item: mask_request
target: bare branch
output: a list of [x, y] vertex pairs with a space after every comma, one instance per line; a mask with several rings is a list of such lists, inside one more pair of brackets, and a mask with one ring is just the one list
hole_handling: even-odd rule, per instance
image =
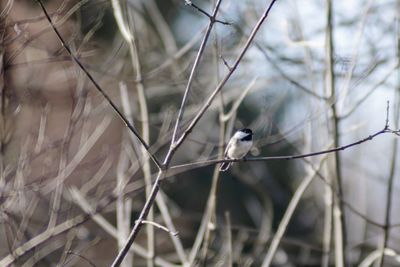
[[210, 15], [209, 13], [202, 9], [198, 6], [194, 4], [193, 3], [193, 2], [189, 0], [185, 0], [185, 5], [191, 6], [192, 7], [209, 18], [212, 21], [216, 23], [220, 23], [224, 25], [231, 25], [231, 23], [223, 21], [216, 19], [217, 18], [213, 15]]
[[160, 163], [153, 153], [150, 152], [150, 147], [143, 139], [132, 124], [129, 121], [118, 108], [114, 102], [110, 98], [85, 67], [74, 54], [65, 41], [58, 30], [55, 26], [52, 20], [43, 4], [41, 0], [37, 0], [45, 15], [53, 30], [56, 34], [62, 45], [74, 61], [82, 70], [93, 84], [98, 91], [107, 101], [114, 111], [129, 129], [138, 139], [148, 153], [150, 157], [160, 170], [162, 168]]
[[[188, 96], [190, 92], [191, 87], [194, 77], [196, 71], [198, 67], [203, 54], [210, 35], [215, 22], [214, 20], [218, 12], [221, 2], [221, 0], [218, 0], [214, 9], [212, 16], [214, 19], [210, 19], [207, 29], [197, 54], [192, 68], [189, 77], [185, 91], [182, 100], [177, 119], [175, 124], [174, 131], [172, 136], [171, 145], [171, 149], [175, 143], [176, 142], [179, 125], [183, 117]], [[167, 157], [168, 159], [168, 154]]]
[[188, 127], [176, 143], [176, 144], [173, 148], [172, 154], [176, 151], [186, 138], [192, 131], [193, 129], [209, 107], [216, 96], [223, 88], [234, 72], [243, 58], [247, 51], [251, 45], [255, 37], [261, 26], [264, 22], [268, 16], [273, 6], [276, 2], [276, 0], [272, 0], [272, 1], [266, 9], [254, 27], [250, 35], [245, 44], [234, 63], [231, 69], [217, 87], [211, 95]]
[[222, 159], [208, 160], [200, 162], [196, 162], [178, 165], [172, 166], [169, 169], [172, 171], [177, 169], [186, 168], [191, 168], [191, 169], [203, 167], [209, 165], [221, 163], [226, 162], [248, 162], [259, 161], [282, 160], [291, 160], [312, 157], [319, 156], [324, 154], [333, 153], [346, 150], [347, 149], [361, 144], [365, 142], [370, 141], [376, 137], [383, 134], [389, 133], [399, 135], [399, 131], [395, 131], [390, 129], [384, 129], [379, 131], [362, 139], [352, 143], [338, 147], [310, 153], [295, 155], [283, 156], [261, 157], [253, 157], [238, 159]]
[[[220, 91], [229, 79], [238, 66], [251, 44], [255, 36], [271, 10], [276, 0], [273, 0], [266, 9], [254, 28], [244, 47], [240, 53], [232, 69], [225, 77], [217, 87], [189, 126], [178, 140], [174, 143], [174, 138], [172, 138], [171, 146], [163, 164], [164, 168], [159, 170], [158, 174], [149, 197], [146, 202], [135, 224], [123, 249], [118, 254], [111, 267], [119, 267], [122, 261], [136, 237], [141, 227], [141, 223], [147, 216], [154, 202], [160, 187], [161, 180], [164, 178], [168, 169], [168, 165], [173, 156], [176, 151], [193, 129], [208, 108], [215, 97]], [[180, 123], [178, 118], [176, 126]], [[175, 134], [176, 136], [176, 130], [174, 130]], [[183, 108], [186, 105], [182, 105]], [[220, 1], [216, 4], [220, 3]]]
[[178, 232], [173, 232], [171, 231], [166, 227], [162, 225], [155, 222], [146, 220], [142, 220], [141, 224], [149, 224], [154, 226], [174, 236], [177, 236], [178, 234]]

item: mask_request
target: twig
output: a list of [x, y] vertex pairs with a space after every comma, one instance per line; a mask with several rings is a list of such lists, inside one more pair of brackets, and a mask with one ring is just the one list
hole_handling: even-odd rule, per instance
[[155, 76], [163, 70], [165, 69], [182, 57], [184, 55], [190, 51], [193, 47], [200, 39], [202, 35], [201, 35], [205, 29], [204, 29], [195, 34], [192, 39], [191, 39], [183, 46], [173, 54], [167, 59], [158, 66], [151, 70], [143, 74], [142, 80], [143, 79], [147, 79], [151, 78]]
[[321, 159], [319, 163], [319, 167], [314, 170], [309, 169], [307, 177], [303, 179], [303, 180], [296, 190], [290, 202], [280, 223], [276, 233], [273, 239], [266, 255], [262, 264], [262, 267], [269, 267], [271, 264], [274, 256], [276, 252], [281, 239], [282, 239], [283, 235], [286, 230], [292, 216], [302, 196], [315, 177], [318, 170], [322, 165], [326, 158]]
[[322, 96], [303, 85], [288, 75], [275, 61], [275, 60], [270, 57], [265, 49], [259, 42], [255, 42], [255, 46], [263, 55], [268, 61], [282, 77], [299, 89], [305, 93], [319, 100], [326, 100], [324, 101], [330, 100], [326, 97]]
[[96, 81], [83, 64], [79, 60], [74, 54], [65, 41], [58, 30], [55, 26], [52, 20], [42, 2], [42, 0], [37, 0], [53, 30], [56, 34], [62, 45], [74, 61], [82, 70], [93, 84], [100, 94], [103, 96], [114, 111], [129, 129], [138, 139], [142, 145], [146, 150], [150, 157], [160, 170], [162, 167], [160, 163], [153, 153], [150, 152], [150, 147], [142, 138], [135, 128], [122, 113], [102, 88]]
[[144, 224], [149, 224], [154, 226], [174, 236], [177, 236], [178, 234], [178, 232], [173, 232], [171, 231], [166, 227], [162, 225], [155, 222], [146, 220], [142, 220], [141, 223]]
[[304, 158], [313, 157], [325, 154], [343, 151], [354, 146], [358, 145], [371, 140], [378, 136], [383, 134], [388, 133], [399, 135], [400, 133], [399, 131], [392, 130], [386, 127], [385, 128], [367, 137], [352, 143], [338, 147], [333, 148], [320, 151], [303, 154], [295, 155], [282, 156], [260, 157], [250, 157], [239, 159], [222, 159], [208, 160], [204, 161], [185, 164], [176, 165], [169, 168], [171, 171], [177, 169], [190, 167], [191, 169], [203, 167], [209, 165], [226, 162], [248, 162], [259, 161], [282, 160], [291, 160]]
[[[138, 44], [133, 16], [129, 11], [128, 13], [130, 20], [130, 24], [132, 29], [128, 29], [131, 33], [131, 39], [127, 41], [129, 45], [130, 54], [131, 54], [132, 65], [136, 72], [136, 80], [140, 81], [136, 86], [138, 98], [140, 114], [140, 118], [142, 123], [142, 134], [143, 138], [146, 143], [150, 143], [150, 138], [149, 115], [145, 93], [144, 86], [142, 79], [141, 63], [139, 56]], [[146, 156], [146, 150], [141, 146], [141, 153], [144, 159], [144, 162], [142, 166], [146, 188], [146, 198], [148, 197], [151, 191], [151, 168], [149, 159]], [[147, 267], [154, 267], [155, 246], [155, 239], [154, 228], [149, 225], [146, 227], [147, 237], [147, 242], [148, 250], [152, 258], [147, 260]], [[154, 221], [154, 210], [150, 210], [148, 216], [150, 221]], [[127, 234], [128, 237], [128, 231]]]
[[57, 186], [65, 181], [73, 172], [77, 168], [84, 158], [96, 143], [103, 134], [111, 122], [111, 117], [105, 117], [101, 123], [97, 126], [86, 142], [82, 145], [78, 151], [74, 156], [63, 169], [58, 172], [57, 176], [47, 183], [41, 190], [42, 194], [47, 194], [53, 191]]
[[176, 142], [178, 131], [179, 125], [183, 117], [188, 96], [189, 95], [195, 72], [196, 72], [202, 57], [212, 29], [214, 25], [215, 21], [221, 2], [221, 0], [218, 0], [215, 7], [212, 16], [208, 18], [210, 18], [205, 35], [204, 36], [197, 54], [192, 68], [189, 77], [182, 100], [177, 119], [175, 125], [172, 137], [171, 144], [171, 149]]
[[388, 248], [386, 248], [382, 250], [376, 250], [372, 252], [360, 263], [359, 267], [367, 267], [371, 266], [374, 262], [376, 260], [383, 254], [394, 258], [394, 260], [398, 263], [400, 263], [400, 255], [394, 251], [395, 250]]
[[230, 214], [227, 210], [225, 213], [226, 227], [226, 242], [225, 240], [226, 246], [226, 259], [227, 257], [226, 263], [227, 261], [226, 266], [231, 267], [233, 266], [232, 255], [232, 232], [231, 225]]
[[351, 108], [344, 113], [340, 114], [340, 119], [342, 120], [348, 117], [354, 113], [360, 105], [364, 103], [376, 90], [379, 86], [383, 85], [392, 75], [395, 70], [399, 67], [399, 63], [395, 63], [383, 77], [382, 79], [381, 79], [372, 86], [366, 94], [359, 99], [357, 101]]
[[164, 178], [167, 172], [169, 164], [174, 154], [186, 138], [190, 133], [209, 107], [217, 94], [221, 91], [223, 87], [232, 75], [235, 70], [238, 66], [251, 44], [255, 36], [271, 10], [276, 0], [273, 0], [267, 8], [253, 29], [251, 34], [239, 55], [232, 69], [219, 84], [202, 108], [182, 135], [177, 141], [172, 143], [163, 164], [163, 168], [159, 168], [158, 174], [149, 197], [146, 202], [133, 228], [123, 249], [119, 252], [112, 265], [112, 267], [120, 266], [122, 261], [138, 234], [142, 226], [141, 222], [146, 218], [154, 202], [160, 187], [161, 180]]
[[[333, 37], [334, 32], [333, 11], [333, 0], [326, 0], [326, 12], [327, 17], [326, 32], [326, 49], [325, 53], [326, 59], [326, 85], [331, 101], [336, 98], [336, 80], [334, 66], [334, 59], [333, 57], [335, 49]], [[339, 201], [336, 195], [333, 195], [333, 220], [335, 244], [335, 264], [338, 266], [343, 266], [347, 263], [346, 256], [347, 236], [345, 214], [343, 207], [343, 203]], [[338, 108], [337, 103], [332, 102], [331, 107], [331, 111], [332, 115], [331, 122], [333, 126], [333, 131], [332, 131], [334, 142], [334, 146], [338, 147], [340, 143], [339, 126], [340, 121], [338, 115]], [[340, 196], [343, 196], [343, 186], [341, 157], [338, 153], [334, 153], [334, 161], [336, 182]]]
[[[208, 242], [213, 218], [215, 218], [215, 208], [217, 199], [216, 195], [220, 173], [218, 165], [214, 166], [214, 171], [211, 183], [211, 186], [207, 201], [206, 208], [203, 214], [200, 225], [199, 227], [189, 255], [189, 263], [191, 267], [197, 257], [200, 248], [203, 244], [203, 259], [207, 258], [206, 257], [205, 253], [208, 248]], [[225, 134], [226, 128], [223, 122], [222, 117], [224, 114], [224, 104], [223, 97], [221, 91], [219, 101], [219, 121], [220, 125], [219, 130], [219, 140], [218, 153], [219, 157], [223, 157], [224, 151]], [[215, 81], [216, 85], [218, 85], [220, 71], [219, 70], [219, 66], [217, 54], [218, 54], [218, 37], [216, 32], [214, 32], [215, 38], [213, 49], [214, 53], [214, 61], [216, 78]]]
[[156, 202], [159, 210], [168, 230], [172, 233], [171, 238], [177, 254], [183, 266], [188, 266], [188, 259], [181, 240], [177, 234], [178, 233], [172, 219], [166, 203], [164, 195], [162, 191], [160, 191], [156, 199]]
[[347, 96], [350, 90], [350, 84], [352, 80], [359, 56], [360, 50], [361, 52], [360, 46], [364, 32], [368, 16], [370, 12], [371, 5], [373, 1], [369, 0], [365, 4], [365, 8], [362, 13], [362, 16], [358, 30], [354, 37], [352, 50], [350, 60], [350, 67], [348, 72], [346, 73], [343, 85], [340, 91], [342, 96], [340, 102], [338, 103], [340, 107], [343, 107]]
[[86, 257], [82, 255], [78, 254], [80, 253], [76, 253], [73, 251], [69, 250], [67, 253], [67, 254], [76, 256], [82, 259], [87, 262], [90, 266], [96, 267], [96, 265]]
[[0, 266], [9, 266], [13, 264], [16, 260], [24, 255], [36, 247], [42, 244], [49, 239], [59, 235], [69, 230], [82, 224], [88, 220], [90, 216], [79, 215], [75, 217], [64, 222], [59, 224], [53, 228], [45, 231], [37, 235], [20, 246], [16, 248], [8, 255], [0, 260]]
[[199, 7], [197, 5], [193, 4], [193, 2], [189, 0], [185, 0], [185, 5], [186, 5], [190, 6], [194, 8], [198, 11], [206, 16], [212, 21], [216, 23], [220, 23], [224, 25], [231, 25], [231, 23], [225, 21], [217, 20], [215, 16], [211, 15], [207, 12]]
[[177, 150], [186, 138], [192, 131], [193, 129], [204, 114], [213, 101], [217, 94], [221, 91], [236, 69], [246, 53], [253, 41], [262, 24], [263, 24], [277, 0], [273, 0], [266, 9], [254, 27], [244, 46], [238, 56], [233, 65], [231, 69], [226, 75], [223, 80], [219, 83], [216, 89], [215, 89], [201, 109], [184, 132], [173, 148], [173, 152]]
[[224, 122], [227, 121], [232, 118], [233, 114], [235, 114], [237, 111], [240, 105], [248, 93], [254, 86], [255, 85], [258, 78], [259, 77], [254, 77], [249, 84], [243, 91], [239, 97], [235, 100], [231, 108], [226, 114], [220, 115], [220, 120]]
[[[398, 140], [396, 137], [393, 141], [390, 167], [390, 171], [388, 181], [386, 196], [386, 200], [385, 219], [383, 231], [384, 231], [384, 235], [382, 245], [382, 252], [381, 256], [379, 260], [379, 266], [381, 267], [385, 266], [385, 255], [384, 250], [387, 248], [389, 240], [391, 215], [392, 207], [394, 181], [396, 169], [397, 162], [398, 144]], [[397, 83], [397, 87], [394, 91], [395, 97], [395, 106], [394, 113], [395, 129], [398, 129], [399, 124], [400, 100], [400, 96], [399, 92], [400, 88], [400, 72], [398, 72]], [[397, 29], [397, 49], [398, 57], [400, 56], [400, 19], [398, 13], [397, 15], [396, 23]], [[387, 103], [387, 112], [386, 125], [388, 125], [389, 117], [389, 100]], [[400, 4], [397, 2], [397, 10], [400, 11]], [[398, 58], [398, 61], [400, 64], [400, 58]]]
[[[73, 202], [83, 210], [87, 215], [91, 216], [91, 219], [97, 224], [108, 234], [113, 238], [118, 239], [118, 230], [101, 215], [102, 214], [96, 213], [102, 209], [94, 209], [83, 195], [81, 191], [75, 187], [71, 187], [69, 191], [72, 197]], [[148, 259], [149, 255], [148, 251], [144, 248], [137, 244], [133, 244], [130, 250], [135, 253], [141, 257]], [[161, 258], [157, 256], [155, 259], [155, 263], [159, 265], [166, 266], [172, 266], [172, 264]]]
[[220, 55], [220, 59], [222, 60], [224, 65], [225, 65], [230, 72], [231, 68], [227, 61], [225, 59], [222, 55]]

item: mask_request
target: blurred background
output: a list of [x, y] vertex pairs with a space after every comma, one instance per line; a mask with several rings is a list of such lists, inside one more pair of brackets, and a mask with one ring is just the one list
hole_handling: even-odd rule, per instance
[[[253, 128], [255, 142], [249, 157], [289, 156], [319, 151], [356, 142], [384, 129], [387, 117], [390, 129], [398, 130], [400, 76], [399, 69], [400, 0], [379, 1], [281, 0], [276, 2], [238, 67], [174, 156], [148, 220], [165, 230], [146, 222], [122, 266], [343, 266], [400, 266], [400, 240], [398, 136], [386, 133], [340, 152], [293, 160], [267, 160], [235, 163], [228, 172], [220, 173], [218, 164], [195, 167], [191, 163], [222, 159], [224, 147], [234, 131], [243, 127]], [[158, 170], [139, 143], [85, 73], [68, 54], [36, 1], [4, 0], [0, 3], [1, 112], [0, 117], [0, 266], [109, 266], [124, 243], [142, 208]], [[55, 26], [74, 55], [122, 113], [135, 127], [158, 159], [162, 162], [169, 149], [182, 98], [210, 19], [198, 9], [212, 15], [216, 1], [141, 0], [46, 0], [43, 4]], [[257, 22], [271, 2], [258, 0], [235, 1], [223, 0], [199, 63], [194, 72], [183, 117], [176, 133], [182, 134], [220, 82], [230, 72]]]

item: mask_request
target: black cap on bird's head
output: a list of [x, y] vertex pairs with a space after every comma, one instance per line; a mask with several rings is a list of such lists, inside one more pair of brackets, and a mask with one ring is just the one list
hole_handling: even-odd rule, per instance
[[244, 128], [239, 130], [240, 131], [247, 134], [253, 135], [253, 133], [251, 129], [247, 128]]
[[252, 139], [253, 134], [252, 130], [247, 128], [244, 128], [237, 131], [238, 136], [237, 134], [237, 136], [240, 140], [245, 141], [251, 141]]

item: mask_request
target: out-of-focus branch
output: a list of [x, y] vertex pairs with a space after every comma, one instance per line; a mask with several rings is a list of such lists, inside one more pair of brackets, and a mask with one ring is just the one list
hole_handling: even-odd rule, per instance
[[276, 233], [274, 237], [271, 242], [271, 244], [266, 255], [262, 264], [262, 267], [269, 267], [271, 264], [274, 256], [277, 250], [279, 244], [286, 230], [291, 218], [292, 217], [297, 206], [301, 198], [305, 191], [311, 183], [316, 176], [316, 174], [321, 167], [323, 163], [326, 159], [327, 154], [323, 159], [320, 160], [318, 167], [313, 170], [309, 167], [307, 176], [303, 180], [296, 190], [291, 200], [279, 225]]
[[[386, 196], [386, 203], [384, 229], [383, 227], [384, 235], [382, 245], [382, 253], [380, 259], [379, 266], [381, 267], [385, 266], [385, 254], [384, 252], [388, 245], [389, 239], [390, 230], [390, 226], [392, 207], [393, 193], [395, 173], [397, 164], [398, 155], [398, 139], [396, 138], [393, 140], [392, 151], [390, 166], [390, 171], [388, 181]], [[397, 70], [397, 86], [394, 91], [395, 97], [394, 122], [395, 124], [395, 129], [398, 129], [399, 125], [400, 111], [400, 68], [398, 67]], [[397, 28], [397, 41], [396, 45], [398, 66], [400, 65], [400, 16], [397, 12], [396, 24]], [[397, 11], [400, 11], [400, 2], [397, 2]], [[387, 121], [389, 120], [387, 117]]]
[[160, 170], [162, 166], [154, 154], [150, 152], [150, 148], [148, 144], [144, 141], [140, 134], [139, 134], [135, 128], [123, 114], [102, 88], [96, 81], [86, 68], [74, 54], [65, 41], [58, 30], [55, 26], [52, 20], [43, 4], [41, 0], [37, 0], [45, 15], [52, 28], [55, 33], [65, 49], [74, 61], [82, 70], [93, 84], [100, 94], [105, 98], [108, 103], [119, 117], [129, 129], [138, 139], [142, 145], [146, 150], [150, 157]]
[[[171, 146], [164, 161], [163, 166], [159, 171], [151, 192], [135, 224], [123, 249], [119, 252], [112, 265], [113, 267], [120, 266], [121, 263], [140, 230], [143, 220], [145, 220], [154, 202], [160, 187], [161, 180], [165, 176], [168, 169], [168, 166], [173, 156], [179, 147], [191, 132], [211, 104], [214, 99], [224, 86], [238, 66], [251, 44], [258, 31], [265, 20], [268, 16], [276, 0], [273, 0], [266, 9], [254, 27], [244, 47], [241, 51], [232, 68], [214, 91], [202, 108], [197, 114], [189, 126], [178, 140], [176, 141], [172, 138]], [[178, 118], [177, 122], [179, 122]]]
[[211, 33], [211, 31], [214, 25], [215, 21], [221, 2], [220, 0], [216, 4], [213, 13], [211, 17], [201, 44], [197, 54], [192, 68], [189, 77], [182, 100], [177, 119], [175, 125], [172, 137], [171, 144], [171, 148], [169, 152], [166, 157], [167, 159], [175, 144], [177, 137], [179, 125], [182, 120], [185, 110], [187, 99], [190, 92], [193, 80], [201, 59], [204, 53], [205, 48]]
[[[334, 66], [334, 57], [335, 49], [333, 35], [334, 35], [333, 4], [333, 0], [326, 0], [326, 12], [327, 17], [326, 28], [326, 42], [325, 46], [326, 50], [325, 52], [326, 62], [326, 77], [325, 75], [326, 90], [331, 102], [331, 115], [332, 133], [335, 147], [338, 147], [340, 143], [339, 125], [340, 121], [338, 113], [338, 106], [336, 102], [337, 97], [336, 86], [336, 80]], [[333, 195], [333, 226], [334, 232], [333, 234], [335, 242], [335, 262], [336, 266], [344, 266], [346, 263], [346, 250], [347, 236], [345, 214], [343, 207], [343, 203], [339, 201], [336, 195]], [[340, 195], [343, 196], [343, 185], [342, 172], [341, 157], [339, 153], [334, 153], [335, 182]]]
[[207, 100], [206, 102], [198, 113], [176, 143], [173, 148], [172, 153], [176, 151], [191, 132], [196, 125], [202, 117], [206, 111], [213, 101], [217, 94], [221, 91], [236, 69], [239, 65], [244, 56], [252, 43], [255, 37], [261, 26], [264, 22], [268, 16], [272, 8], [276, 2], [276, 0], [272, 0], [268, 7], [267, 7], [262, 15], [254, 27], [250, 35], [241, 51], [238, 56], [233, 65], [229, 71], [214, 91]]

